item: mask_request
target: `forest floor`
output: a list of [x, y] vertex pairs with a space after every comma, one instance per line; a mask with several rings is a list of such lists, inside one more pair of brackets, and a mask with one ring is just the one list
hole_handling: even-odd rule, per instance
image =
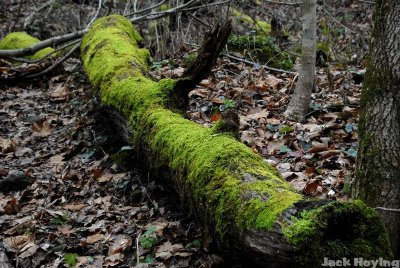
[[[71, 58], [56, 74], [32, 81], [0, 86], [0, 179], [3, 187], [7, 187], [7, 180], [20, 182], [23, 188], [0, 194], [0, 254], [5, 251], [15, 267], [60, 267], [64, 266], [93, 267], [190, 267], [242, 266], [227, 252], [215, 251], [217, 243], [188, 211], [180, 206], [177, 194], [150, 171], [143, 169], [140, 160], [135, 159], [132, 148], [117, 136], [114, 127], [92, 92], [78, 59]], [[217, 120], [222, 110], [233, 106], [240, 116], [240, 139], [279, 170], [282, 176], [298, 190], [311, 197], [347, 200], [357, 153], [359, 100], [365, 67], [362, 63], [344, 67], [332, 66], [319, 68], [310, 112], [302, 123], [287, 121], [282, 114], [294, 89], [296, 77], [292, 74], [271, 72], [259, 65], [251, 66], [222, 57], [207, 79], [203, 80], [191, 93], [187, 117], [209, 128]], [[177, 59], [173, 65], [170, 61], [154, 62], [152, 74], [155, 78], [178, 77], [182, 74], [181, 59]], [[369, 26], [361, 25], [366, 31]]]

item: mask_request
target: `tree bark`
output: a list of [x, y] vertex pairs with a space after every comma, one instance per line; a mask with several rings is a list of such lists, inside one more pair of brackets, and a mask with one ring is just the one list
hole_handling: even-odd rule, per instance
[[361, 110], [359, 127], [360, 131], [360, 142], [357, 161], [355, 180], [353, 186], [353, 196], [363, 200], [372, 207], [383, 207], [379, 211], [389, 231], [392, 248], [398, 258], [400, 254], [400, 135], [400, 13], [400, 2], [396, 0], [377, 0], [374, 18], [374, 25], [372, 36], [366, 76], [361, 97]]
[[303, 119], [308, 112], [311, 100], [311, 96], [314, 85], [316, 56], [316, 10], [317, 0], [303, 0], [302, 5], [303, 15], [302, 19], [303, 23], [302, 49], [301, 64], [299, 72], [299, 77], [294, 93], [284, 114], [287, 118], [298, 121]]
[[[102, 104], [112, 111], [111, 115], [121, 128], [117, 131], [132, 143], [151, 168], [167, 170], [184, 204], [188, 204], [224, 247], [233, 249], [237, 254], [232, 254], [248, 261], [252, 267], [319, 267], [326, 255], [334, 259], [361, 257], [366, 259], [391, 258], [391, 253], [387, 236], [382, 222], [376, 212], [359, 201], [345, 203], [305, 199], [278, 175], [277, 171], [271, 167], [258, 155], [233, 137], [231, 127], [226, 128], [209, 129], [185, 119], [174, 103], [174, 92], [177, 81], [166, 78], [156, 82], [146, 76], [149, 63], [149, 54], [147, 50], [137, 46], [141, 38], [130, 22], [121, 16], [113, 15], [96, 20], [82, 40], [81, 53], [84, 68], [97, 93], [101, 98]], [[231, 125], [236, 125], [234, 118]]]

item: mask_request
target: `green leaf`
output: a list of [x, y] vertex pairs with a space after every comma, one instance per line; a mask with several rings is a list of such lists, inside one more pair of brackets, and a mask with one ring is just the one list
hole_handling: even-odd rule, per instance
[[353, 126], [350, 122], [349, 124], [346, 124], [345, 129], [346, 132], [348, 133], [352, 133], [353, 131]]
[[201, 239], [197, 239], [191, 242], [192, 243], [187, 244], [185, 248], [189, 249], [190, 248], [194, 248], [199, 249], [201, 247], [202, 243]]
[[78, 254], [74, 253], [68, 253], [64, 255], [64, 260], [67, 266], [70, 267], [75, 267], [78, 262]]
[[356, 158], [357, 154], [357, 151], [352, 148], [351, 148], [348, 150], [344, 152], [349, 156], [353, 158]]
[[224, 105], [227, 110], [235, 108], [236, 103], [235, 102], [235, 101], [230, 99], [226, 99], [224, 102]]
[[140, 240], [140, 244], [142, 248], [146, 249], [150, 249], [155, 246], [155, 245], [157, 241], [156, 237], [151, 237], [153, 236], [147, 237], [149, 236], [141, 236], [139, 240]]
[[292, 126], [286, 125], [282, 125], [279, 130], [280, 133], [283, 134], [290, 133], [294, 131], [294, 128]]
[[50, 221], [50, 223], [56, 225], [63, 225], [69, 221], [69, 215], [66, 213], [61, 216], [55, 217], [53, 217]]
[[153, 226], [149, 227], [149, 228], [144, 234], [144, 236], [147, 236], [151, 234], [156, 230], [156, 226]]
[[145, 259], [145, 263], [154, 263], [155, 259], [153, 255], [152, 254], [148, 254], [150, 255], [147, 255]]
[[282, 145], [280, 148], [279, 154], [285, 154], [293, 151], [288, 147], [286, 145]]

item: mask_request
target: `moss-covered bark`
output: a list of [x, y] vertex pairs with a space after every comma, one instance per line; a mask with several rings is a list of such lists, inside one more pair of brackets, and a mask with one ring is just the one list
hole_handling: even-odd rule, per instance
[[395, 251], [396, 257], [400, 257], [400, 213], [391, 210], [400, 209], [400, 74], [400, 2], [395, 0], [376, 0], [374, 18], [374, 27], [372, 31], [367, 70], [361, 97], [361, 106], [359, 127], [360, 133], [360, 142], [356, 166], [356, 176], [353, 186], [353, 197], [362, 199], [370, 206], [385, 208], [380, 213], [389, 231], [393, 250]]
[[[9, 49], [17, 49], [26, 48], [30, 46], [39, 42], [39, 39], [36, 38], [31, 36], [24, 32], [13, 32], [4, 37], [0, 42], [0, 49], [8, 50]], [[26, 58], [28, 58], [32, 60], [36, 60], [40, 59], [44, 57], [48, 54], [54, 51], [54, 49], [52, 48], [45, 48]]]

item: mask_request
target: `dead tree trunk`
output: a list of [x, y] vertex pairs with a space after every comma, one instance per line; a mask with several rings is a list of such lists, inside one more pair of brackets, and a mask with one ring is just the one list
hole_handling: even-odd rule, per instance
[[303, 16], [302, 48], [301, 64], [299, 72], [299, 78], [294, 93], [284, 114], [287, 118], [298, 121], [302, 119], [308, 112], [311, 100], [311, 96], [314, 84], [315, 75], [316, 53], [316, 10], [317, 0], [303, 0], [302, 8], [303, 12]]
[[322, 263], [325, 256], [335, 259], [361, 257], [366, 259], [391, 258], [391, 253], [386, 232], [377, 213], [359, 201], [344, 203], [324, 201], [306, 200], [278, 175], [277, 171], [266, 163], [261, 157], [227, 133], [214, 129], [205, 128], [184, 118], [176, 107], [180, 105], [175, 103], [176, 95], [182, 94], [182, 88], [177, 87], [177, 80], [163, 79], [157, 82], [146, 76], [149, 62], [149, 51], [137, 46], [141, 38], [129, 21], [120, 16], [113, 15], [97, 20], [84, 37], [81, 47], [81, 55], [85, 71], [104, 105], [109, 107], [113, 112], [113, 118], [118, 121], [123, 135], [145, 156], [149, 165], [153, 168], [168, 168], [178, 192], [191, 205], [192, 209], [224, 246], [234, 249], [241, 256], [250, 262], [269, 267], [317, 267]]
[[400, 2], [396, 0], [385, 1], [379, 0], [376, 5], [370, 52], [366, 78], [364, 82], [361, 100], [360, 128], [360, 143], [356, 168], [356, 176], [353, 186], [353, 194], [355, 198], [360, 198], [372, 207], [377, 207], [389, 231], [392, 247], [397, 257], [400, 257], [400, 133], [400, 9]]
[[175, 90], [182, 91], [175, 80], [165, 79], [155, 82], [145, 76], [149, 61], [149, 54], [147, 50], [138, 47], [137, 43], [141, 38], [128, 21], [121, 16], [110, 16], [98, 20], [84, 37], [81, 48], [84, 67], [94, 87], [98, 89], [103, 104], [115, 109], [124, 119], [127, 138], [143, 152], [153, 167], [168, 167], [179, 192], [187, 198], [193, 209], [210, 229], [223, 241], [225, 245], [229, 244], [243, 255], [258, 263], [274, 267], [287, 267], [314, 264], [320, 264], [325, 256], [341, 258], [345, 256], [351, 257], [360, 256], [367, 258], [390, 257], [391, 253], [388, 247], [388, 240], [382, 224], [376, 212], [359, 202], [341, 203], [304, 200], [302, 196], [294, 191], [274, 170], [248, 148], [229, 135], [205, 128], [185, 119], [177, 110], [174, 101]]

